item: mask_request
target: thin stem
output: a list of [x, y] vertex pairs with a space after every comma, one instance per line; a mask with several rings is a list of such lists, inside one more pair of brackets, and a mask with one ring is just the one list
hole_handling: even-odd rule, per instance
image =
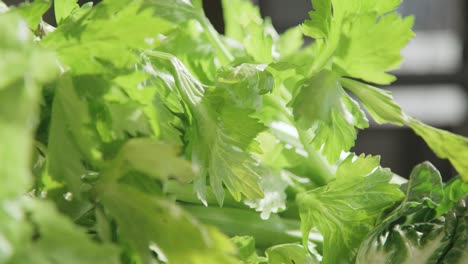
[[[309, 166], [313, 169], [314, 173], [314, 182], [321, 186], [326, 185], [329, 180], [333, 178], [334, 174], [334, 171], [331, 165], [326, 161], [324, 157], [315, 150], [311, 143], [312, 139], [307, 133], [308, 132], [293, 126], [297, 129], [299, 139], [308, 155]], [[295, 121], [292, 115], [290, 110], [288, 109], [282, 104], [273, 98], [269, 97], [265, 97], [265, 100], [268, 100], [268, 103], [274, 105], [291, 124], [295, 125]]]
[[[174, 197], [177, 201], [192, 204], [198, 205], [202, 206], [203, 204], [194, 192], [192, 185], [182, 184], [176, 181], [171, 181], [164, 183], [164, 192], [169, 196]], [[224, 207], [228, 207], [241, 208], [245, 209], [249, 207], [244, 204], [244, 203], [236, 201], [228, 191], [226, 193], [223, 204]], [[207, 189], [206, 200], [207, 204], [217, 204], [218, 202], [216, 198], [211, 189]]]
[[212, 25], [204, 15], [198, 20], [206, 31], [207, 32], [207, 36], [210, 41], [215, 47], [219, 53], [219, 58], [222, 65], [224, 65], [228, 64], [234, 60], [233, 56], [230, 52], [225, 46], [222, 42], [217, 31], [214, 29]]
[[305, 149], [308, 155], [309, 166], [312, 168], [315, 173], [315, 182], [320, 185], [326, 185], [330, 179], [334, 178], [334, 173], [331, 165], [326, 161], [324, 157], [315, 150], [311, 143], [311, 138], [306, 131], [301, 129], [297, 129], [299, 136], [299, 138]]
[[255, 237], [257, 246], [261, 248], [266, 248], [274, 245], [288, 243], [295, 243], [301, 241], [300, 224], [299, 220], [286, 219], [282, 218], [277, 215], [271, 215], [268, 220], [261, 219], [258, 213], [248, 210], [233, 208], [227, 208], [209, 207], [189, 205], [183, 205], [183, 208], [199, 219], [202, 223], [213, 225], [217, 227], [225, 233], [231, 236], [238, 236], [247, 235]]

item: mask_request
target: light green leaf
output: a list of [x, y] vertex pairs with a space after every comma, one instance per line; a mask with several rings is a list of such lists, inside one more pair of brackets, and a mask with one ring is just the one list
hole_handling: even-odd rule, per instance
[[245, 38], [243, 42], [245, 48], [248, 54], [254, 58], [255, 62], [264, 63], [272, 63], [274, 59], [273, 48], [274, 48], [273, 43], [274, 43], [273, 36], [268, 33], [263, 25], [253, 21], [247, 25], [246, 25], [245, 29], [248, 33], [248, 37]]
[[433, 151], [441, 158], [448, 159], [458, 172], [464, 181], [468, 182], [468, 139], [464, 137], [450, 133], [450, 132], [428, 126], [417, 120], [412, 118], [411, 118], [405, 123], [415, 131], [415, 133], [422, 137]]
[[118, 184], [110, 184], [102, 186], [103, 190], [100, 194], [103, 204], [119, 227], [119, 234], [137, 254], [139, 259], [143, 263], [150, 263], [155, 261], [153, 254], [157, 254], [160, 260], [164, 260], [173, 263], [213, 264], [224, 263], [237, 263], [233, 257], [234, 247], [227, 238], [214, 228], [201, 225], [198, 221], [174, 204], [157, 197], [153, 197], [126, 186]]
[[390, 122], [391, 123], [399, 125], [404, 125], [404, 115], [399, 105], [394, 102], [391, 92], [376, 88], [372, 86], [353, 80], [346, 78], [342, 78], [341, 81], [344, 87], [349, 90], [358, 97], [360, 101], [364, 106], [377, 123], [382, 124]]
[[260, 109], [262, 105], [262, 99], [261, 95], [271, 92], [274, 85], [274, 80], [273, 75], [266, 70], [264, 65], [245, 64], [245, 63], [235, 67], [224, 67], [218, 70], [215, 83], [217, 87], [227, 90], [233, 101], [236, 105], [242, 108]]
[[277, 35], [274, 29], [268, 21], [263, 21], [258, 7], [253, 5], [250, 1], [242, 0], [223, 0], [223, 9], [226, 27], [226, 36], [237, 40], [243, 43], [246, 51], [254, 60], [255, 62], [262, 63], [271, 63], [274, 58], [273, 54], [274, 50], [273, 44]]
[[[64, 68], [69, 70], [76, 74], [94, 74], [109, 71], [108, 63], [118, 68], [129, 67], [138, 61], [138, 56], [132, 49], [152, 47], [145, 40], [154, 39], [159, 34], [163, 34], [169, 31], [174, 27], [172, 23], [160, 17], [155, 16], [153, 11], [149, 8], [143, 10], [143, 5], [150, 1], [132, 1], [114, 0], [101, 3], [95, 7], [84, 17], [60, 27], [41, 41], [42, 45], [55, 49], [60, 58]], [[90, 19], [94, 23], [87, 23]], [[146, 27], [149, 23], [152, 27]]]
[[51, 124], [48, 142], [47, 170], [49, 175], [56, 180], [66, 184], [75, 197], [80, 198], [81, 177], [87, 173], [83, 163], [84, 162], [92, 163], [101, 158], [101, 153], [96, 131], [92, 129], [91, 123], [91, 119], [87, 103], [77, 94], [70, 76], [64, 76], [58, 81], [52, 106]]
[[369, 13], [349, 19], [343, 26], [343, 34], [335, 54], [334, 64], [342, 71], [344, 76], [350, 76], [374, 83], [381, 84], [388, 84], [395, 80], [395, 77], [385, 72], [398, 68], [402, 59], [400, 52], [414, 35], [411, 29], [413, 22], [413, 18], [409, 17], [402, 19], [397, 13], [391, 13], [380, 17], [374, 13]]
[[58, 72], [54, 62], [56, 58], [53, 54], [34, 45], [28, 25], [16, 12], [0, 14], [0, 71], [2, 75], [0, 82], [0, 156], [1, 163], [0, 174], [0, 263], [12, 263], [12, 258], [22, 250], [30, 240], [32, 233], [32, 227], [28, 224], [19, 198], [27, 192], [32, 186], [33, 181], [31, 169], [33, 153], [34, 133], [39, 119], [38, 115], [42, 86], [55, 78]]
[[[403, 198], [403, 194], [398, 190], [398, 186], [389, 183], [392, 176], [392, 172], [377, 167], [374, 171], [370, 170], [376, 163], [376, 158], [362, 156], [353, 161], [354, 156], [350, 155], [343, 163], [339, 175], [326, 186], [299, 194], [296, 199], [299, 206], [303, 236], [303, 244], [307, 246], [307, 239], [312, 226], [316, 226], [324, 237], [323, 254], [323, 263], [352, 263], [356, 257], [354, 249], [358, 247], [367, 234], [374, 228], [375, 223], [381, 212], [390, 207], [396, 202]], [[357, 169], [365, 169], [360, 171]]]
[[264, 263], [268, 260], [267, 259], [263, 257], [259, 257], [257, 254], [255, 244], [255, 238], [250, 236], [236, 236], [231, 239], [231, 240], [236, 246], [238, 250], [237, 254], [239, 259], [240, 259], [242, 264], [257, 264]]
[[374, 156], [362, 154], [359, 156], [355, 156], [354, 154], [350, 154], [343, 162], [341, 162], [336, 172], [336, 178], [340, 178], [344, 179], [347, 177], [356, 177], [358, 174], [363, 176], [368, 175], [372, 172], [379, 166], [380, 162], [380, 156]]
[[54, 11], [57, 24], [60, 25], [72, 14], [72, 12], [79, 8], [78, 1], [76, 0], [55, 0], [54, 3]]
[[342, 76], [349, 76], [380, 84], [387, 84], [394, 80], [393, 76], [385, 72], [397, 68], [401, 61], [400, 51], [414, 35], [410, 29], [414, 21], [411, 17], [403, 19], [397, 14], [393, 12], [401, 1], [400, 0], [378, 1], [358, 0], [354, 1], [340, 0], [313, 0], [314, 11], [310, 13], [311, 20], [305, 22], [303, 26], [303, 33], [316, 39], [315, 45], [317, 54], [310, 69], [312, 75], [331, 65]]
[[318, 264], [319, 262], [315, 257], [310, 254], [306, 248], [301, 245], [297, 244], [281, 244], [283, 245], [278, 245], [267, 249], [266, 254], [268, 258], [268, 264], [283, 264], [285, 263]]
[[35, 227], [35, 232], [31, 234], [30, 242], [24, 245], [19, 253], [14, 256], [11, 263], [31, 263], [46, 264], [54, 262], [76, 264], [81, 263], [86, 264], [97, 263], [120, 263], [119, 250], [112, 245], [108, 244], [99, 244], [92, 240], [86, 233], [84, 229], [79, 228], [71, 221], [59, 213], [52, 205], [45, 202], [26, 199], [24, 203], [25, 209], [29, 216], [30, 220]]
[[313, 77], [305, 80], [303, 84], [297, 88], [297, 91], [290, 103], [296, 120], [298, 121], [299, 129], [305, 130], [312, 127], [315, 134], [312, 143], [317, 151], [322, 149], [322, 152], [332, 164], [338, 159], [342, 151], [348, 151], [354, 144], [357, 134], [354, 126], [362, 129], [368, 126], [367, 120], [362, 112], [356, 102], [345, 93], [335, 73], [330, 71], [325, 70]]
[[306, 20], [302, 26], [302, 30], [304, 34], [318, 40], [324, 40], [330, 37], [330, 32], [332, 24], [332, 0], [316, 0], [312, 3], [314, 11], [309, 12], [310, 20]]
[[[251, 199], [263, 197], [263, 192], [259, 186], [260, 177], [258, 173], [257, 162], [248, 149], [255, 136], [265, 128], [254, 119], [249, 116], [253, 114], [252, 111], [231, 107], [224, 108], [220, 116], [221, 120], [217, 122], [215, 112], [202, 104], [195, 114], [197, 119], [196, 126], [192, 132], [192, 161], [200, 167], [200, 172], [195, 187], [200, 199], [204, 200], [205, 193], [204, 189], [199, 185], [205, 185], [205, 177], [209, 174], [211, 186], [219, 204], [222, 206], [224, 195], [223, 183], [238, 202], [241, 198], [241, 194], [244, 194], [246, 198]], [[205, 107], [210, 115], [200, 116]]]
[[280, 60], [287, 60], [288, 57], [293, 56], [302, 48], [304, 44], [304, 40], [302, 32], [300, 27], [296, 26], [287, 30], [282, 34], [280, 36], [276, 47], [278, 52], [280, 56]]
[[11, 9], [11, 12], [16, 12], [24, 18], [28, 25], [30, 29], [34, 32], [37, 28], [42, 19], [42, 17], [51, 6], [51, 0], [36, 0], [33, 2], [29, 2], [23, 3], [17, 8]]
[[246, 35], [245, 28], [249, 22], [253, 22], [257, 24], [261, 24], [262, 20], [260, 14], [259, 8], [253, 5], [252, 2], [245, 0], [222, 0], [222, 4], [225, 24], [225, 33], [227, 37], [234, 39], [241, 42], [245, 39]]
[[202, 201], [206, 202], [206, 178], [209, 174], [211, 186], [219, 204], [222, 205], [224, 196], [223, 183], [238, 202], [243, 194], [250, 199], [262, 197], [263, 193], [259, 185], [260, 177], [258, 173], [259, 167], [251, 152], [254, 139], [265, 128], [257, 119], [252, 118], [253, 110], [238, 107], [229, 98], [225, 89], [212, 87], [208, 88], [201, 84], [176, 57], [160, 52], [149, 53], [156, 58], [171, 62], [177, 88], [186, 106], [187, 114], [191, 119], [191, 140], [190, 145], [192, 162], [200, 169], [194, 184], [195, 190]]
[[322, 120], [327, 123], [332, 123], [330, 119], [331, 119], [332, 110], [336, 108], [340, 109], [340, 100], [344, 92], [335, 74], [330, 71], [324, 71], [307, 80], [305, 80], [303, 85], [297, 89], [297, 95], [295, 95], [290, 104], [293, 109], [294, 116], [298, 120], [304, 118], [308, 125], [318, 120]]
[[192, 165], [183, 159], [178, 157], [179, 149], [172, 145], [149, 139], [141, 138], [129, 139], [125, 144], [124, 144], [116, 158], [111, 164], [109, 171], [103, 181], [117, 180], [131, 170], [134, 170], [152, 177], [158, 179], [166, 180], [172, 176], [182, 182], [190, 182], [193, 178]]
[[33, 150], [33, 134], [38, 122], [38, 114], [42, 85], [54, 79], [58, 71], [55, 65], [55, 56], [51, 53], [35, 46], [33, 42], [26, 22], [15, 13], [0, 14], [0, 71], [3, 75], [0, 79], [0, 146], [0, 161], [5, 165], [0, 166], [0, 201], [17, 197], [25, 192], [31, 182], [31, 173], [30, 169]]
[[139, 104], [133, 101], [131, 101], [124, 103], [110, 103], [106, 105], [109, 111], [111, 120], [112, 120], [111, 127], [112, 139], [121, 139], [125, 138], [129, 135], [132, 136], [145, 135], [152, 135], [152, 130], [149, 123], [148, 119], [141, 109], [142, 105]]
[[[29, 242], [33, 229], [26, 221], [24, 212], [20, 202], [16, 200], [5, 200], [1, 199], [3, 205], [0, 209], [0, 239], [1, 243], [0, 252], [0, 263], [12, 263], [12, 258], [22, 250], [27, 242]], [[22, 183], [18, 181], [18, 186]]]
[[[84, 98], [88, 102], [89, 114], [93, 121], [91, 126], [95, 127], [102, 141], [107, 144], [117, 140], [124, 140], [129, 137], [145, 137], [158, 138], [160, 135], [160, 121], [158, 117], [158, 111], [155, 107], [154, 103], [156, 91], [155, 87], [145, 85], [150, 75], [140, 71], [132, 73], [125, 73], [115, 76], [92, 75], [76, 76], [73, 80], [74, 86], [80, 91], [80, 97]], [[110, 156], [114, 156], [113, 152]]]
[[412, 128], [415, 133], [422, 137], [439, 158], [448, 159], [459, 173], [464, 181], [468, 181], [468, 163], [465, 161], [468, 160], [468, 139], [464, 137], [439, 129], [427, 125], [403, 113], [399, 105], [393, 101], [391, 93], [385, 91], [347, 78], [342, 78], [343, 85], [357, 96], [374, 119], [379, 123], [392, 123], [398, 125], [404, 124]]
[[[162, 42], [159, 51], [171, 54], [177, 54], [177, 58], [184, 63], [188, 69], [198, 77], [203, 83], [211, 83], [215, 80], [215, 76], [220, 65], [219, 60], [217, 57], [218, 53], [215, 46], [208, 37], [206, 31], [200, 30], [200, 22], [193, 20], [185, 23], [184, 26], [177, 30], [171, 31]], [[157, 72], [160, 69], [156, 69]]]

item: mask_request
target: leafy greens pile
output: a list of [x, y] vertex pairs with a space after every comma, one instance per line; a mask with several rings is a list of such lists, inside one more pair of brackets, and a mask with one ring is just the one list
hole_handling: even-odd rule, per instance
[[[105, 0], [93, 7], [91, 3], [79, 6], [75, 0], [56, 0], [53, 5], [58, 26], [54, 28], [40, 19], [51, 6], [50, 0], [38, 0], [16, 7], [8, 7], [0, 1], [0, 208], [0, 263], [250, 263], [467, 263], [468, 139], [426, 125], [404, 113], [389, 92], [373, 86], [390, 84], [396, 78], [388, 72], [397, 68], [401, 61], [400, 51], [412, 37], [412, 17], [403, 18], [395, 11], [402, 0], [314, 0], [310, 20], [281, 34], [277, 33], [269, 20], [262, 19], [258, 8], [245, 0], [223, 0], [226, 34], [218, 34], [204, 15], [201, 0]], [[379, 165], [379, 157], [351, 154], [358, 130], [369, 127], [368, 115], [377, 122], [409, 127], [422, 137], [438, 156], [449, 160], [460, 175], [445, 184], [436, 168], [426, 162], [415, 167], [407, 182]]]

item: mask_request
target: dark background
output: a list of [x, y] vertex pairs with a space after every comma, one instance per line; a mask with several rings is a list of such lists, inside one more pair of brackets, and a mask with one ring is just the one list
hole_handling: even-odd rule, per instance
[[[401, 70], [396, 71], [399, 80], [389, 88], [394, 94], [395, 100], [400, 103], [406, 112], [433, 126], [442, 128], [468, 137], [468, 0], [406, 0], [399, 11], [404, 15], [415, 15], [416, 21], [414, 29], [417, 36], [403, 52], [405, 59]], [[456, 173], [448, 161], [438, 159], [426, 145], [424, 141], [415, 135], [410, 129], [391, 126], [378, 126], [372, 123], [370, 128], [359, 133], [358, 140], [353, 150], [358, 153], [382, 155], [382, 165], [390, 168], [398, 174], [407, 177], [414, 166], [422, 161], [429, 160], [439, 169], [446, 180]], [[309, 0], [252, 0], [260, 6], [262, 15], [271, 17], [275, 28], [280, 32], [303, 21], [308, 18], [308, 12], [313, 8]], [[217, 30], [223, 32], [224, 27], [220, 0], [204, 0], [205, 11]], [[51, 24], [55, 24], [53, 10], [49, 10], [44, 19]], [[5, 0], [6, 4], [10, 5], [25, 2], [18, 0]], [[89, 1], [78, 1], [82, 4]]]

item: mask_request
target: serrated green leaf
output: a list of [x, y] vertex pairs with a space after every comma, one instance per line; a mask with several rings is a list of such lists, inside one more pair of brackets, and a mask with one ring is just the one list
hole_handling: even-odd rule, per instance
[[101, 140], [107, 144], [120, 140], [124, 140], [129, 137], [144, 137], [159, 138], [161, 135], [160, 125], [164, 124], [159, 118], [159, 113], [155, 106], [156, 92], [156, 88], [146, 84], [150, 76], [146, 72], [138, 71], [132, 73], [124, 72], [116, 76], [90, 75], [76, 76], [73, 81], [74, 84], [80, 92], [80, 96], [88, 102], [89, 116], [93, 121], [91, 126], [95, 128], [99, 134]]
[[305, 130], [312, 127], [315, 134], [313, 138], [312, 143], [316, 150], [321, 150], [325, 157], [332, 163], [338, 159], [342, 151], [348, 151], [352, 147], [357, 136], [355, 126], [362, 129], [368, 126], [367, 119], [358, 106], [344, 91], [335, 73], [330, 71], [325, 70], [313, 77], [308, 79], [299, 87], [290, 104], [292, 108], [296, 120], [298, 120], [299, 129]]
[[[175, 27], [172, 23], [160, 17], [155, 16], [153, 10], [148, 8], [142, 9], [143, 5], [150, 1], [139, 0], [130, 3], [120, 0], [102, 2], [94, 8], [84, 17], [60, 27], [41, 41], [42, 45], [56, 50], [65, 69], [69, 69], [76, 74], [94, 74], [108, 71], [107, 64], [110, 64], [117, 68], [128, 67], [138, 61], [138, 55], [132, 49], [152, 47], [144, 39], [153, 39], [159, 34], [163, 34]], [[94, 23], [87, 23], [90, 19]], [[152, 23], [152, 27], [145, 26]]]
[[344, 91], [341, 87], [336, 75], [330, 71], [323, 71], [304, 83], [298, 90], [298, 94], [294, 96], [294, 97], [290, 104], [293, 109], [296, 120], [303, 119], [309, 124], [310, 124], [318, 120], [322, 120], [327, 123], [332, 123], [330, 119], [332, 110], [340, 107], [340, 100]]
[[378, 84], [388, 84], [394, 81], [395, 77], [385, 72], [398, 68], [402, 60], [400, 52], [414, 35], [411, 29], [413, 22], [413, 18], [409, 17], [402, 19], [397, 13], [391, 13], [386, 15], [380, 16], [374, 13], [369, 13], [349, 19], [343, 26], [343, 33], [336, 51], [334, 63], [343, 72], [342, 75], [362, 79], [366, 81]]
[[[348, 76], [363, 79], [367, 81], [382, 84], [387, 84], [394, 80], [393, 76], [386, 73], [388, 71], [398, 67], [401, 61], [400, 51], [414, 35], [410, 29], [414, 21], [411, 17], [403, 19], [394, 12], [401, 0], [379, 1], [358, 0], [354, 1], [338, 0], [319, 0], [313, 2], [315, 11], [310, 13], [311, 20], [305, 22], [303, 26], [303, 32], [317, 40], [314, 45], [317, 50], [317, 54], [309, 72], [314, 74], [331, 64], [336, 71], [342, 76]], [[388, 37], [392, 41], [385, 41]]]
[[468, 181], [468, 163], [466, 162], [468, 159], [468, 139], [464, 137], [450, 133], [450, 132], [435, 128], [424, 124], [416, 119], [411, 118], [405, 123], [415, 131], [415, 133], [422, 137], [433, 151], [441, 158], [448, 159], [455, 168], [460, 174], [463, 180], [466, 182]]
[[[223, 109], [220, 121], [217, 121], [213, 111], [210, 116], [196, 116], [198, 120], [196, 129], [193, 133], [192, 146], [192, 161], [199, 165], [201, 171], [198, 177], [195, 187], [197, 192], [203, 201], [205, 196], [203, 187], [197, 187], [205, 184], [205, 177], [209, 175], [210, 183], [214, 193], [218, 200], [218, 203], [222, 205], [224, 196], [223, 182], [235, 199], [239, 201], [242, 194], [251, 199], [264, 196], [259, 184], [260, 178], [258, 173], [257, 162], [247, 150], [255, 136], [265, 128], [254, 119], [249, 116], [254, 113], [249, 110], [245, 110], [233, 107], [228, 107]], [[206, 107], [202, 106], [200, 110]]]
[[336, 172], [336, 178], [356, 177], [358, 174], [363, 176], [368, 175], [378, 167], [380, 163], [380, 156], [370, 156], [372, 155], [365, 156], [365, 154], [361, 154], [360, 156], [355, 156], [354, 154], [350, 154], [343, 162], [341, 162]]
[[250, 1], [242, 0], [223, 0], [223, 11], [225, 19], [226, 29], [226, 35], [243, 43], [245, 51], [258, 63], [271, 63], [274, 58], [274, 38], [277, 37], [274, 29], [269, 22], [262, 19], [259, 8], [253, 5]]
[[42, 19], [42, 17], [51, 6], [51, 0], [34, 0], [36, 1], [23, 3], [17, 8], [11, 9], [11, 12], [17, 13], [23, 17], [27, 23], [30, 29], [34, 32], [37, 28]]
[[253, 110], [238, 107], [228, 98], [224, 89], [216, 88], [207, 88], [198, 81], [176, 57], [160, 52], [149, 53], [156, 58], [163, 59], [171, 63], [177, 88], [186, 106], [186, 113], [191, 119], [191, 140], [190, 145], [192, 162], [200, 169], [194, 184], [195, 190], [201, 200], [205, 202], [206, 188], [206, 179], [209, 174], [210, 183], [219, 204], [223, 203], [224, 194], [223, 183], [236, 200], [240, 200], [242, 194], [251, 199], [264, 196], [259, 185], [258, 167], [257, 162], [248, 150], [252, 145], [257, 134], [264, 130], [264, 126], [256, 119], [252, 117]]
[[[376, 158], [362, 156], [353, 161], [353, 156], [349, 156], [342, 164], [343, 170], [336, 179], [329, 182], [327, 186], [315, 189], [298, 195], [296, 199], [299, 207], [301, 220], [301, 229], [303, 233], [303, 244], [307, 246], [307, 238], [312, 227], [316, 226], [324, 237], [323, 254], [323, 263], [344, 263], [353, 262], [356, 256], [353, 249], [359, 246], [368, 232], [372, 230], [378, 217], [385, 208], [389, 208], [403, 197], [397, 186], [389, 183], [392, 176], [391, 171], [378, 168], [372, 172], [368, 170], [376, 164]], [[359, 171], [362, 167], [366, 170]]]
[[218, 70], [215, 83], [217, 87], [227, 90], [233, 101], [236, 105], [242, 108], [260, 109], [262, 105], [262, 99], [261, 95], [271, 92], [274, 85], [274, 79], [272, 74], [265, 69], [265, 65], [243, 64], [235, 67], [224, 67]]
[[79, 8], [78, 1], [76, 0], [55, 0], [54, 3], [54, 8], [55, 18], [58, 25], [60, 25], [71, 15], [73, 11]]
[[245, 28], [248, 23], [252, 21], [256, 22], [258, 24], [262, 24], [262, 21], [258, 7], [255, 7], [250, 1], [242, 0], [223, 0], [222, 3], [224, 17], [225, 23], [225, 33], [227, 37], [234, 39], [241, 42], [245, 39]]
[[304, 43], [304, 38], [300, 27], [298, 26], [290, 28], [280, 35], [276, 48], [280, 55], [280, 60], [284, 61], [288, 59], [288, 57], [293, 56], [303, 47]]
[[376, 88], [357, 81], [345, 78], [342, 78], [341, 81], [344, 87], [349, 90], [358, 97], [360, 101], [364, 106], [377, 123], [382, 124], [390, 122], [391, 123], [399, 125], [404, 125], [404, 115], [399, 105], [394, 102], [391, 92]]
[[414, 118], [410, 117], [403, 113], [399, 105], [393, 101], [391, 94], [385, 91], [344, 77], [342, 81], [346, 88], [353, 92], [360, 100], [375, 120], [379, 123], [392, 123], [398, 125], [404, 124], [412, 128], [415, 133], [422, 137], [433, 151], [441, 158], [448, 159], [459, 173], [464, 181], [468, 181], [468, 166], [466, 162], [468, 159], [468, 139], [464, 137], [439, 129], [427, 125]]
[[316, 0], [312, 2], [314, 11], [309, 12], [310, 20], [306, 20], [302, 26], [302, 30], [304, 34], [311, 37], [315, 39], [325, 39], [329, 37], [332, 15], [331, 11], [332, 9], [332, 1], [328, 0]]

